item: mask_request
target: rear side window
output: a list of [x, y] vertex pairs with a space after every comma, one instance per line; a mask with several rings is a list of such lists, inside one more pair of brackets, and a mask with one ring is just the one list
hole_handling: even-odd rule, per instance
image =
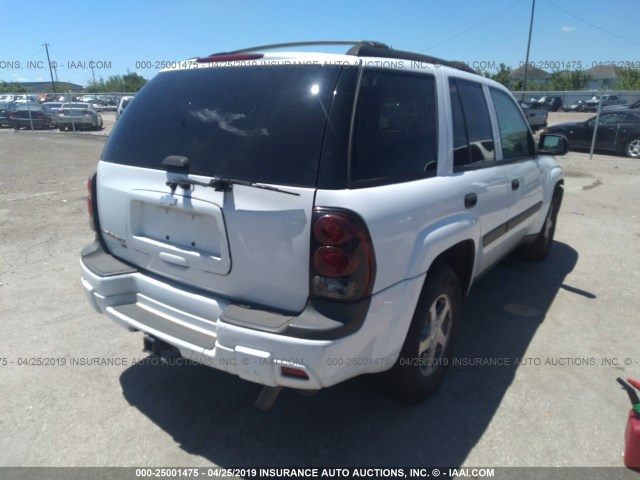
[[435, 175], [437, 166], [437, 114], [434, 76], [407, 74], [387, 71], [369, 70], [364, 73], [359, 93], [352, 150], [350, 179], [352, 186], [360, 186], [401, 182]]
[[31, 111], [40, 110], [44, 109], [39, 105], [27, 104], [21, 104], [23, 105], [18, 105], [16, 108], [17, 111]]
[[486, 101], [481, 84], [469, 81], [454, 78], [450, 78], [449, 82], [452, 110], [454, 161], [454, 169], [458, 170], [481, 165], [485, 162], [495, 161], [495, 150], [490, 118]]
[[535, 151], [534, 142], [527, 123], [523, 116], [519, 107], [509, 95], [502, 91], [492, 88], [490, 90], [497, 116], [501, 137], [503, 159], [506, 160], [524, 157], [531, 157], [535, 155]]
[[175, 155], [188, 157], [188, 173], [209, 176], [222, 176], [258, 182], [315, 187], [325, 125], [336, 82], [341, 69], [318, 66], [261, 66], [204, 68], [160, 73], [141, 90], [127, 108], [127, 113], [119, 119], [103, 151], [102, 161], [163, 170], [161, 163], [166, 156]]
[[625, 115], [623, 120], [622, 123], [633, 124], [640, 124], [640, 117], [633, 115], [627, 115], [629, 114]]

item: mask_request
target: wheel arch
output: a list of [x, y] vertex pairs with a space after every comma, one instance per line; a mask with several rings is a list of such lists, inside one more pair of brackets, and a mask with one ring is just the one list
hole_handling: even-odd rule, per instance
[[429, 272], [436, 264], [446, 264], [454, 270], [460, 281], [463, 297], [465, 297], [472, 282], [474, 268], [477, 257], [477, 245], [474, 239], [480, 238], [480, 227], [477, 217], [465, 213], [446, 218], [424, 230], [415, 242], [413, 252], [408, 263], [409, 267], [406, 278], [412, 278], [427, 273], [425, 282], [429, 282]]
[[[461, 291], [463, 298], [466, 298], [471, 286], [474, 267], [475, 255], [475, 245], [472, 239], [468, 239], [452, 246], [437, 256], [432, 263], [429, 270], [436, 268], [440, 265], [445, 265], [451, 268], [456, 274], [460, 283]], [[429, 278], [429, 274], [427, 273], [426, 282]]]

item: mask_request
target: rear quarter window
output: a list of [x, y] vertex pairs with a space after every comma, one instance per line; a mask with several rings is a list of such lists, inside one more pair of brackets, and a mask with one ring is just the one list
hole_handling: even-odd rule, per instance
[[437, 114], [435, 84], [435, 78], [429, 75], [411, 74], [378, 70], [368, 70], [363, 75], [358, 100], [354, 132], [350, 179], [353, 187], [408, 181], [436, 175], [437, 166]]

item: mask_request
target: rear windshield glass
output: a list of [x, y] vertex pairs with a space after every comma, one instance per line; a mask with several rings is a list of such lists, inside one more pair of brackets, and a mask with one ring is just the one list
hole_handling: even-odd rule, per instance
[[185, 156], [189, 159], [188, 173], [210, 176], [221, 176], [267, 183], [307, 186], [315, 186], [318, 166], [326, 121], [340, 68], [316, 66], [263, 66], [259, 67], [219, 67], [160, 73], [141, 90], [116, 125], [103, 151], [102, 160], [146, 168], [164, 169], [160, 162], [169, 155]]
[[28, 104], [21, 104], [23, 105], [18, 105], [16, 109], [18, 111], [37, 110], [42, 110], [42, 108], [40, 105]]

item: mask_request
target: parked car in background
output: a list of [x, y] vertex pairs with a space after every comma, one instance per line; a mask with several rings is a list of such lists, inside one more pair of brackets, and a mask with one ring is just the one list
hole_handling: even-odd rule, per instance
[[[629, 109], [618, 109], [602, 113], [599, 120], [595, 148], [601, 150], [607, 150], [622, 153], [631, 158], [640, 158], [640, 112]], [[592, 142], [596, 120], [596, 116], [584, 122], [566, 123], [551, 126], [547, 129], [548, 133], [558, 134], [567, 138], [570, 148], [577, 149], [590, 148]]]
[[45, 93], [40, 95], [38, 101], [39, 103], [43, 103], [50, 102], [55, 100], [55, 98], [54, 94], [49, 93]]
[[46, 102], [41, 105], [45, 106], [57, 114], [59, 113], [59, 111], [63, 104], [63, 102]]
[[558, 96], [545, 96], [538, 100], [536, 107], [543, 108], [550, 111], [555, 112], [562, 108], [563, 105], [562, 98]]
[[116, 120], [117, 120], [130, 102], [134, 97], [135, 96], [125, 96], [121, 97], [116, 110]]
[[0, 127], [5, 125], [12, 126], [10, 118], [10, 113], [16, 108], [16, 103], [12, 101], [2, 101], [0, 104]]
[[631, 109], [631, 110], [640, 108], [640, 100], [636, 100], [636, 101], [628, 105], [622, 105], [616, 106], [604, 107], [603, 110], [610, 111], [608, 110], [615, 109]]
[[67, 129], [74, 130], [86, 129], [99, 130], [103, 129], [103, 119], [99, 112], [91, 105], [87, 103], [64, 103], [61, 107], [58, 114], [59, 129], [63, 131]]
[[41, 104], [35, 103], [18, 103], [14, 111], [11, 112], [10, 119], [13, 128], [17, 130], [21, 128], [34, 129], [38, 128], [49, 129], [58, 125], [58, 118], [56, 113]]
[[97, 111], [116, 111], [118, 103], [118, 97], [114, 95], [97, 95], [97, 100], [95, 103]]
[[621, 99], [618, 95], [603, 95], [599, 96], [594, 96], [590, 99], [584, 102], [584, 111], [597, 111], [600, 101], [602, 101], [601, 108], [611, 107], [615, 107], [623, 105], [626, 103], [626, 100]]
[[580, 100], [575, 103], [569, 106], [565, 106], [561, 109], [566, 112], [583, 112], [585, 109], [585, 101]]
[[537, 108], [535, 103], [531, 104], [527, 104], [523, 103], [521, 106], [527, 120], [531, 128], [534, 132], [538, 130], [547, 126], [548, 114], [548, 110], [543, 108]]
[[627, 106], [627, 108], [632, 109], [639, 109], [640, 107], [640, 99]]
[[39, 98], [35, 95], [19, 94], [21, 95], [15, 95], [14, 100], [17, 103], [37, 103]]

